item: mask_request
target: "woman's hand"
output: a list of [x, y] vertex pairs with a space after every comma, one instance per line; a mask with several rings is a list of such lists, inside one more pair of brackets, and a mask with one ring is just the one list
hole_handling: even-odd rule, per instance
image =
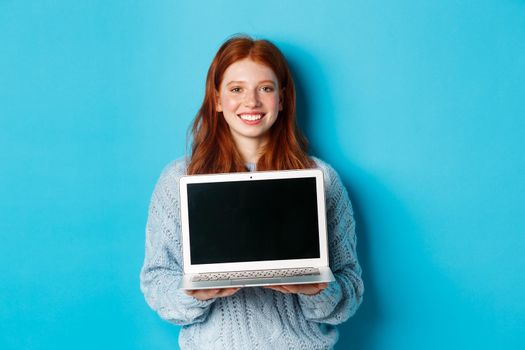
[[266, 288], [278, 291], [287, 294], [298, 294], [313, 295], [317, 294], [326, 288], [327, 288], [328, 284], [326, 283], [318, 283], [316, 284], [306, 284], [290, 285], [286, 285], [264, 286]]
[[230, 296], [236, 293], [240, 288], [224, 288], [222, 289], [209, 289], [193, 290], [189, 290], [185, 291], [187, 295], [191, 296], [199, 300], [203, 301], [208, 300], [213, 298], [224, 297]]

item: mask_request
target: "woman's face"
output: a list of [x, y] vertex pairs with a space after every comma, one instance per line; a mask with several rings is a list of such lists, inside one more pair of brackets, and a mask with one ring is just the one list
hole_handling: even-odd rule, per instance
[[255, 62], [250, 59], [244, 59], [231, 64], [225, 71], [218, 93], [217, 110], [223, 113], [225, 119], [229, 126], [235, 141], [242, 144], [247, 139], [256, 139], [260, 141], [266, 141], [269, 130], [276, 120], [282, 107], [277, 78], [272, 69], [264, 65]]

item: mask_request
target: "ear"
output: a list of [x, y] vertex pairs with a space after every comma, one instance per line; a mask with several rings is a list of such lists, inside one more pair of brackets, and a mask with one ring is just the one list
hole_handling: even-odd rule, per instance
[[284, 90], [282, 89], [281, 88], [279, 95], [279, 111], [282, 111], [283, 110], [283, 106], [284, 94], [283, 95]]
[[220, 97], [219, 92], [216, 91], [215, 93], [216, 99], [215, 104], [217, 112], [221, 112], [223, 111], [222, 106], [220, 102]]

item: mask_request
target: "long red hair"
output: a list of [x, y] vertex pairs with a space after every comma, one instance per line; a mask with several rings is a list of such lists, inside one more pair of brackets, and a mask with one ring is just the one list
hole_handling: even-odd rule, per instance
[[276, 46], [267, 40], [255, 40], [247, 36], [237, 36], [228, 40], [221, 46], [213, 60], [208, 71], [204, 99], [201, 107], [193, 122], [192, 131], [192, 149], [191, 158], [187, 170], [188, 174], [197, 174], [247, 171], [245, 164], [235, 144], [229, 128], [221, 112], [217, 111], [216, 104], [219, 88], [226, 70], [230, 65], [240, 60], [247, 58], [271, 68], [277, 77], [282, 100], [282, 108], [276, 121], [269, 131], [269, 139], [256, 166], [257, 170], [277, 170], [314, 168], [314, 162], [307, 154], [307, 140], [297, 126], [296, 119], [295, 90], [292, 76], [284, 56]]

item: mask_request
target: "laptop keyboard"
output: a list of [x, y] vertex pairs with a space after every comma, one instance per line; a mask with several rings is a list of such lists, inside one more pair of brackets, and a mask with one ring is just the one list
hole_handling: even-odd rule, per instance
[[294, 268], [292, 269], [283, 269], [265, 270], [243, 271], [229, 272], [209, 273], [199, 274], [193, 277], [191, 281], [213, 281], [220, 280], [243, 279], [275, 278], [284, 277], [291, 277], [311, 275], [320, 275], [319, 269], [315, 268]]

